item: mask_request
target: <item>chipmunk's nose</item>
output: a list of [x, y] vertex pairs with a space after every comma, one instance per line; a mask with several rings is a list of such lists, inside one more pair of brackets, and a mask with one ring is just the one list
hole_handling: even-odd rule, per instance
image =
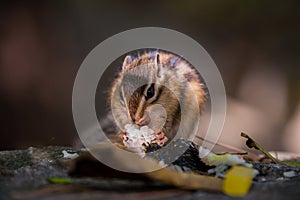
[[132, 120], [132, 121], [134, 124], [136, 120], [135, 115], [136, 114], [131, 113], [130, 116]]

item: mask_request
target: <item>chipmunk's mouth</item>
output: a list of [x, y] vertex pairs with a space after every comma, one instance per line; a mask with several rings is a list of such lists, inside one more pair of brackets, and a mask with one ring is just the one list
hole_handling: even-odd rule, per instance
[[122, 140], [124, 145], [130, 150], [135, 151], [133, 152], [144, 153], [146, 150], [145, 146], [146, 147], [150, 145], [155, 144], [159, 145], [161, 147], [165, 145], [167, 143], [168, 139], [162, 130], [156, 133], [152, 129], [147, 126], [138, 127], [132, 124], [128, 124], [124, 126], [126, 127], [125, 128], [119, 136]]

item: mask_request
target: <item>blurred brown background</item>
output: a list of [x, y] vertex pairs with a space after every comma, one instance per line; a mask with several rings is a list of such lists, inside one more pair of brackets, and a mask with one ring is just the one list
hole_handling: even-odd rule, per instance
[[205, 1], [136, 1], [95, 1], [65, 0], [63, 1], [1, 1], [0, 6], [0, 96], [1, 124], [0, 149], [26, 148], [30, 146], [57, 145], [71, 145], [78, 138], [73, 122], [71, 108], [71, 98], [73, 82], [81, 62], [94, 47], [107, 38], [119, 32], [136, 27], [153, 26], [170, 28], [185, 33], [199, 42], [210, 54], [219, 68], [223, 77], [228, 96], [228, 107], [227, 120], [220, 141], [237, 146], [243, 146], [244, 140], [238, 135], [245, 130], [269, 150], [286, 150], [300, 152], [300, 78], [300, 36], [299, 21], [300, 17], [298, 1], [261, 1], [255, 0], [233, 1], [219, 1], [215, 0]]

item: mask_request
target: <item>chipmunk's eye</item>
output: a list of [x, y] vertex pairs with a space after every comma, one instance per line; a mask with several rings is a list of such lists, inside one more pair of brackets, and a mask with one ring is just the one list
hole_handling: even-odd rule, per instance
[[153, 97], [155, 93], [154, 84], [150, 84], [152, 85], [147, 89], [146, 97], [146, 101], [147, 100]]

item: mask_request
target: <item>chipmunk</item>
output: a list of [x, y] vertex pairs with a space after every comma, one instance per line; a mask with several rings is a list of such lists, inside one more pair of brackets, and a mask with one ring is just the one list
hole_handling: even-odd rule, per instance
[[199, 111], [201, 111], [206, 98], [206, 93], [203, 87], [203, 83], [194, 67], [181, 57], [172, 53], [160, 50], [155, 51], [150, 51], [139, 56], [135, 57], [131, 55], [127, 55], [124, 60], [121, 71], [111, 87], [110, 93], [111, 109], [116, 123], [122, 130], [126, 124], [134, 124], [139, 127], [147, 125], [158, 134], [162, 133], [169, 138], [173, 138], [179, 130], [178, 129], [181, 122], [183, 126], [182, 132], [190, 132], [199, 118]]

